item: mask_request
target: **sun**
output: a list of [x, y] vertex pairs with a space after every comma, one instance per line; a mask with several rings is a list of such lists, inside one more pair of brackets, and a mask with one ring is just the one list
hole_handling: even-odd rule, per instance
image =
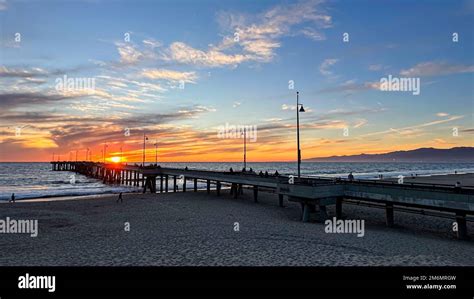
[[121, 162], [121, 158], [117, 156], [113, 156], [115, 157], [111, 157], [110, 160], [115, 163], [117, 163]]

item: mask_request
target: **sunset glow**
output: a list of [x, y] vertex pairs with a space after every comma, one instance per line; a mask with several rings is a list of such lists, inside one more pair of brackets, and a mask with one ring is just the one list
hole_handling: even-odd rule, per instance
[[116, 163], [120, 163], [121, 162], [121, 158], [119, 157], [111, 157], [110, 160], [111, 162]]
[[[147, 136], [145, 157], [147, 162], [206, 161], [241, 161], [243, 157], [243, 138], [238, 134], [231, 138], [218, 137], [219, 128], [243, 125], [255, 128], [256, 136], [246, 144], [248, 162], [271, 161], [294, 161], [296, 157], [296, 90], [306, 111], [300, 114], [302, 158], [378, 153], [427, 147], [444, 148], [474, 145], [473, 102], [474, 42], [469, 30], [473, 20], [461, 2], [427, 7], [414, 3], [408, 11], [394, 2], [372, 1], [370, 12], [351, 1], [338, 2], [303, 0], [298, 2], [259, 1], [241, 7], [232, 1], [219, 2], [217, 9], [190, 0], [185, 11], [169, 1], [143, 1], [136, 7], [132, 1], [69, 1], [61, 2], [19, 1], [11, 3], [0, 12], [3, 33], [0, 42], [0, 161], [42, 161], [75, 159], [77, 150], [79, 160], [141, 163], [143, 156], [143, 135]], [[384, 78], [414, 77], [419, 83], [417, 92], [381, 90], [380, 83]], [[428, 24], [451, 24], [446, 31]], [[386, 34], [372, 34], [373, 28], [382, 28]], [[455, 31], [461, 38], [454, 43], [451, 31]], [[121, 12], [131, 10], [130, 18], [124, 19]], [[171, 17], [180, 10], [181, 18]], [[20, 27], [21, 38], [14, 39]]]

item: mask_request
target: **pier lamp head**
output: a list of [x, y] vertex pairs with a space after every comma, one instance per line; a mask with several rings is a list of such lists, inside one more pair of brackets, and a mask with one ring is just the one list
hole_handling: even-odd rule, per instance
[[299, 112], [305, 112], [303, 105], [301, 103], [301, 106], [299, 110]]

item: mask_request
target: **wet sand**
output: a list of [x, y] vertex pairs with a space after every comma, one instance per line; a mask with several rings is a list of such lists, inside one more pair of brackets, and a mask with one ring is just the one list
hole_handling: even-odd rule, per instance
[[[354, 234], [327, 234], [323, 222], [302, 223], [299, 204], [285, 202], [286, 208], [277, 207], [278, 198], [275, 194], [259, 193], [259, 204], [254, 203], [251, 190], [246, 190], [243, 198], [235, 199], [231, 198], [227, 189], [219, 198], [213, 193], [197, 192], [158, 194], [124, 194], [124, 203], [116, 203], [117, 195], [63, 201], [21, 202], [0, 205], [0, 219], [38, 219], [39, 233], [35, 239], [26, 234], [0, 234], [0, 265], [90, 266], [228, 266], [369, 266], [396, 265], [411, 266], [430, 265], [434, 266], [451, 265], [474, 266], [474, 241], [458, 241], [451, 229], [452, 220], [434, 217], [395, 212], [395, 228], [386, 228], [384, 210], [344, 204], [343, 216], [348, 219], [365, 219], [365, 237], [358, 237]], [[468, 221], [469, 236], [474, 239], [474, 225]], [[329, 217], [335, 215], [334, 207], [328, 207]], [[130, 223], [130, 231], [125, 231], [126, 222]], [[240, 231], [234, 231], [237, 222]]]
[[[438, 184], [443, 185], [454, 186], [458, 181], [460, 184], [460, 186], [474, 188], [474, 173], [467, 173], [465, 174], [452, 174], [442, 175], [420, 176], [405, 176], [403, 179], [405, 183], [414, 183], [431, 184], [435, 185]], [[384, 179], [390, 181], [398, 181], [398, 178], [392, 178], [390, 179]]]

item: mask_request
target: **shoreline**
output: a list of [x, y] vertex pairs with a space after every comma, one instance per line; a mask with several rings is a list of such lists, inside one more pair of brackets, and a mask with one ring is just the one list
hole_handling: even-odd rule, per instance
[[[16, 199], [17, 202], [30, 202], [49, 201], [70, 200], [74, 200], [83, 198], [88, 197], [95, 197], [97, 198], [116, 195], [120, 193], [127, 194], [132, 194], [141, 193], [143, 187], [139, 186], [134, 188], [137, 190], [129, 192], [119, 191], [111, 191], [103, 193], [80, 194], [80, 195], [75, 194], [67, 195], [46, 195], [37, 197], [17, 198]], [[467, 175], [474, 175], [474, 172], [457, 172], [456, 174], [452, 173], [444, 173], [426, 174], [418, 175], [413, 177], [409, 176], [405, 176], [405, 180], [413, 180], [418, 178], [421, 180], [424, 178], [438, 177], [442, 178], [449, 175], [460, 175], [458, 176]], [[383, 178], [383, 180], [392, 181], [397, 179], [397, 176], [388, 176]], [[311, 175], [307, 177], [321, 177], [334, 178], [328, 175], [324, 175], [312, 176]], [[9, 203], [9, 199], [8, 198], [0, 200], [0, 204], [5, 203]], [[380, 178], [371, 178], [373, 179], [362, 178], [362, 180], [369, 180], [380, 181]], [[206, 189], [203, 187], [201, 188], [197, 188], [201, 191]], [[467, 185], [474, 187], [474, 181], [471, 185]]]

